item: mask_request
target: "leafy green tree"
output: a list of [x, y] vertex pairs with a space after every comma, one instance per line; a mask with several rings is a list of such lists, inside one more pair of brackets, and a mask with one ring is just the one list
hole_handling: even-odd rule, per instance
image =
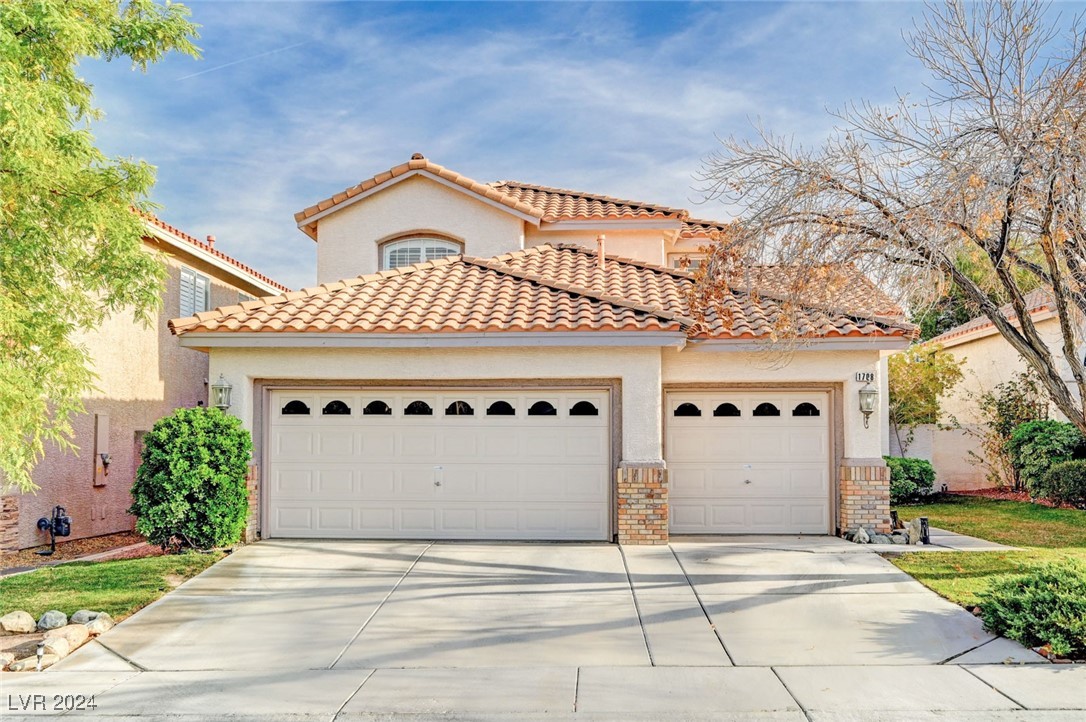
[[82, 409], [80, 400], [95, 384], [86, 350], [78, 343], [78, 333], [98, 326], [107, 316], [124, 311], [147, 323], [158, 305], [165, 271], [158, 259], [143, 250], [143, 222], [135, 212], [151, 208], [146, 199], [154, 180], [154, 168], [140, 161], [106, 157], [95, 145], [88, 125], [101, 114], [92, 104], [92, 87], [77, 75], [77, 64], [83, 60], [127, 58], [142, 71], [172, 50], [196, 56], [195, 27], [185, 6], [148, 0], [3, 0], [0, 4], [0, 420], [0, 479], [23, 489], [34, 489], [30, 473], [49, 442], [71, 449], [70, 415]]
[[[961, 369], [964, 359], [958, 360], [939, 345], [916, 345], [899, 354], [890, 357], [888, 362], [889, 374], [889, 416], [903, 454], [912, 440], [915, 427], [924, 424], [935, 424], [940, 422], [940, 399], [963, 378]], [[901, 432], [903, 428], [907, 430], [906, 436], [902, 439]]]

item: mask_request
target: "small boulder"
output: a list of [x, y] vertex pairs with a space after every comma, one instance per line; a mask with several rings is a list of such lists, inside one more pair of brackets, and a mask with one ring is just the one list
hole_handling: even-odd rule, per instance
[[893, 544], [892, 540], [890, 536], [885, 534], [877, 533], [872, 536], [872, 543], [877, 544]]
[[15, 659], [15, 655], [10, 652], [0, 652], [0, 669], [6, 669]]
[[20, 610], [18, 611], [13, 611], [0, 617], [0, 629], [7, 634], [25, 634], [34, 632], [36, 629], [36, 624], [34, 619], [29, 613]]
[[919, 516], [910, 521], [906, 527], [908, 535], [908, 543], [913, 545], [921, 543], [921, 524]]
[[63, 612], [56, 610], [50, 610], [43, 614], [37, 623], [37, 630], [42, 631], [57, 629], [65, 626], [68, 622], [67, 617]]
[[83, 609], [74, 613], [69, 619], [69, 623], [74, 624], [86, 624], [96, 618], [100, 613], [89, 610]]
[[[9, 671], [16, 672], [35, 671], [37, 668], [38, 660], [36, 655], [18, 660], [12, 663], [8, 667]], [[42, 670], [60, 660], [56, 655], [46, 654], [42, 656], [41, 664]]]
[[86, 642], [90, 635], [87, 626], [80, 624], [73, 624], [51, 630], [45, 634], [45, 638], [63, 637], [68, 641], [70, 649], [74, 650]]
[[46, 653], [55, 655], [59, 658], [66, 657], [70, 652], [72, 648], [67, 639], [62, 636], [55, 636], [44, 639], [44, 649]]
[[871, 542], [871, 537], [863, 526], [859, 526], [856, 531], [853, 541], [860, 544], [867, 544]]
[[100, 635], [116, 625], [108, 613], [101, 612], [91, 621], [85, 625], [91, 637]]
[[892, 543], [902, 545], [908, 544], [908, 539], [907, 535], [898, 533], [894, 533], [891, 537]]

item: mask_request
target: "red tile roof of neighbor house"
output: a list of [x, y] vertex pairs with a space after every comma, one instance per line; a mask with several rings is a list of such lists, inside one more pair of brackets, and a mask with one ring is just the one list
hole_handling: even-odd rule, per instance
[[[723, 301], [724, 314], [709, 313], [705, 328], [698, 327], [690, 316], [685, 292], [692, 282], [689, 273], [608, 256], [601, 271], [596, 253], [576, 246], [541, 246], [488, 259], [456, 256], [218, 309], [169, 322], [173, 333], [212, 332], [253, 332], [438, 333], [544, 331], [617, 331], [682, 332], [698, 338], [771, 339], [784, 319], [780, 301], [768, 293], [733, 290]], [[890, 336], [911, 337], [916, 330], [902, 320], [852, 314], [812, 306], [795, 313], [797, 335], [804, 337]]]
[[[978, 316], [931, 339], [925, 343], [940, 344], [961, 337], [973, 332], [995, 327], [987, 316]], [[1023, 299], [1027, 309], [1031, 315], [1042, 312], [1055, 310], [1054, 300], [1051, 292], [1045, 289], [1035, 289], [1025, 295]], [[1018, 318], [1012, 304], [1006, 304], [1000, 308], [1000, 312], [1009, 320], [1013, 321]]]
[[194, 246], [205, 252], [209, 253], [240, 270], [281, 291], [288, 292], [290, 288], [274, 280], [245, 264], [217, 249], [211, 244], [203, 242], [149, 213], [143, 212], [138, 212], [139, 215], [152, 225], [171, 234], [178, 239]]

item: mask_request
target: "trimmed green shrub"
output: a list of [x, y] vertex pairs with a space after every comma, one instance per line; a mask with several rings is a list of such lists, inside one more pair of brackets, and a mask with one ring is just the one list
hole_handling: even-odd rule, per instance
[[904, 457], [897, 457], [885, 456], [885, 460], [890, 469], [890, 500], [892, 504], [901, 503], [915, 498], [921, 495], [930, 493], [936, 478], [935, 470], [930, 462], [924, 459]]
[[1005, 577], [993, 583], [987, 591], [981, 594], [981, 615], [986, 627], [990, 632], [1011, 638], [1029, 647], [1049, 645], [1055, 654], [1062, 657], [1086, 658], [1086, 566], [1071, 560], [1059, 563], [1044, 565], [1024, 575]]
[[1057, 463], [1050, 467], [1043, 477], [1031, 489], [1036, 496], [1060, 503], [1069, 503], [1078, 507], [1086, 509], [1086, 460], [1077, 459]]
[[248, 511], [247, 470], [252, 450], [251, 438], [238, 419], [213, 408], [179, 408], [172, 414], [157, 421], [151, 431], [145, 435], [142, 459], [132, 491], [134, 502], [129, 512], [137, 517], [136, 529], [154, 544], [205, 549], [231, 544], [238, 541], [245, 527]]
[[1044, 496], [1035, 487], [1040, 484], [1050, 467], [1060, 462], [1086, 457], [1086, 439], [1076, 427], [1069, 423], [1050, 420], [1024, 422], [1015, 428], [1007, 444], [1007, 449], [1013, 464], [1026, 488], [1036, 496]]

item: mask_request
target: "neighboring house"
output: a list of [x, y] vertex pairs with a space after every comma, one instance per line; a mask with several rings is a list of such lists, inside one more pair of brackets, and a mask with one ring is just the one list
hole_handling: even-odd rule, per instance
[[[178, 407], [208, 403], [208, 357], [181, 346], [166, 327], [169, 319], [289, 290], [215, 248], [213, 236], [204, 243], [153, 217], [145, 217], [147, 250], [161, 254], [168, 271], [162, 305], [152, 326], [140, 324], [129, 314], [114, 315], [92, 332], [79, 335], [91, 355], [97, 390], [84, 399], [85, 413], [71, 419], [78, 452], [63, 452], [51, 447], [32, 475], [40, 489], [35, 493], [5, 495], [0, 516], [0, 550], [7, 551], [48, 543], [48, 534], [37, 530], [37, 519], [50, 516], [55, 505], [63, 506], [72, 518], [72, 540], [132, 529], [133, 517], [127, 514], [143, 434], [160, 418]], [[108, 454], [109, 466], [102, 464], [102, 454]]]
[[[881, 458], [888, 447], [885, 357], [908, 344], [915, 332], [891, 301], [853, 268], [838, 269], [850, 282], [834, 303], [813, 303], [801, 313], [804, 341], [783, 360], [765, 352], [780, 313], [782, 269], [769, 268], [756, 275], [757, 293], [736, 287], [725, 300], [726, 310], [695, 326], [686, 300], [691, 275], [674, 267], [683, 255], [696, 256], [719, 224], [690, 220], [685, 210], [515, 182], [479, 183], [418, 156], [296, 214], [299, 227], [318, 244], [318, 287], [171, 321], [183, 346], [209, 352], [212, 375], [232, 383], [231, 409], [254, 434], [262, 537], [587, 540], [662, 544], [670, 534], [771, 533], [829, 534], [861, 524], [888, 529], [888, 474]], [[858, 374], [872, 374], [880, 399], [870, 420], [860, 411]]]
[[[914, 443], [908, 446], [906, 454], [931, 460], [937, 472], [937, 485], [945, 485], [952, 491], [992, 487], [986, 467], [976, 460], [982, 456], [978, 433], [982, 427], [979, 398], [999, 385], [1013, 380], [1028, 368], [1026, 362], [998, 331], [986, 316], [980, 316], [949, 330], [925, 343], [941, 345], [958, 360], [964, 360], [963, 379], [941, 402], [942, 426], [947, 427], [958, 425], [962, 428], [940, 428], [927, 424], [916, 430]], [[1032, 320], [1057, 362], [1062, 377], [1073, 391], [1076, 387], [1063, 347], [1063, 341], [1055, 306], [1050, 292], [1040, 289], [1026, 294], [1025, 301]], [[1077, 352], [1081, 358], [1086, 352], [1086, 328], [1080, 328], [1077, 335], [1080, 345]], [[1013, 323], [1018, 320], [1013, 308], [1009, 304], [1000, 310]], [[1064, 418], [1053, 406], [1049, 414], [1054, 418]]]

